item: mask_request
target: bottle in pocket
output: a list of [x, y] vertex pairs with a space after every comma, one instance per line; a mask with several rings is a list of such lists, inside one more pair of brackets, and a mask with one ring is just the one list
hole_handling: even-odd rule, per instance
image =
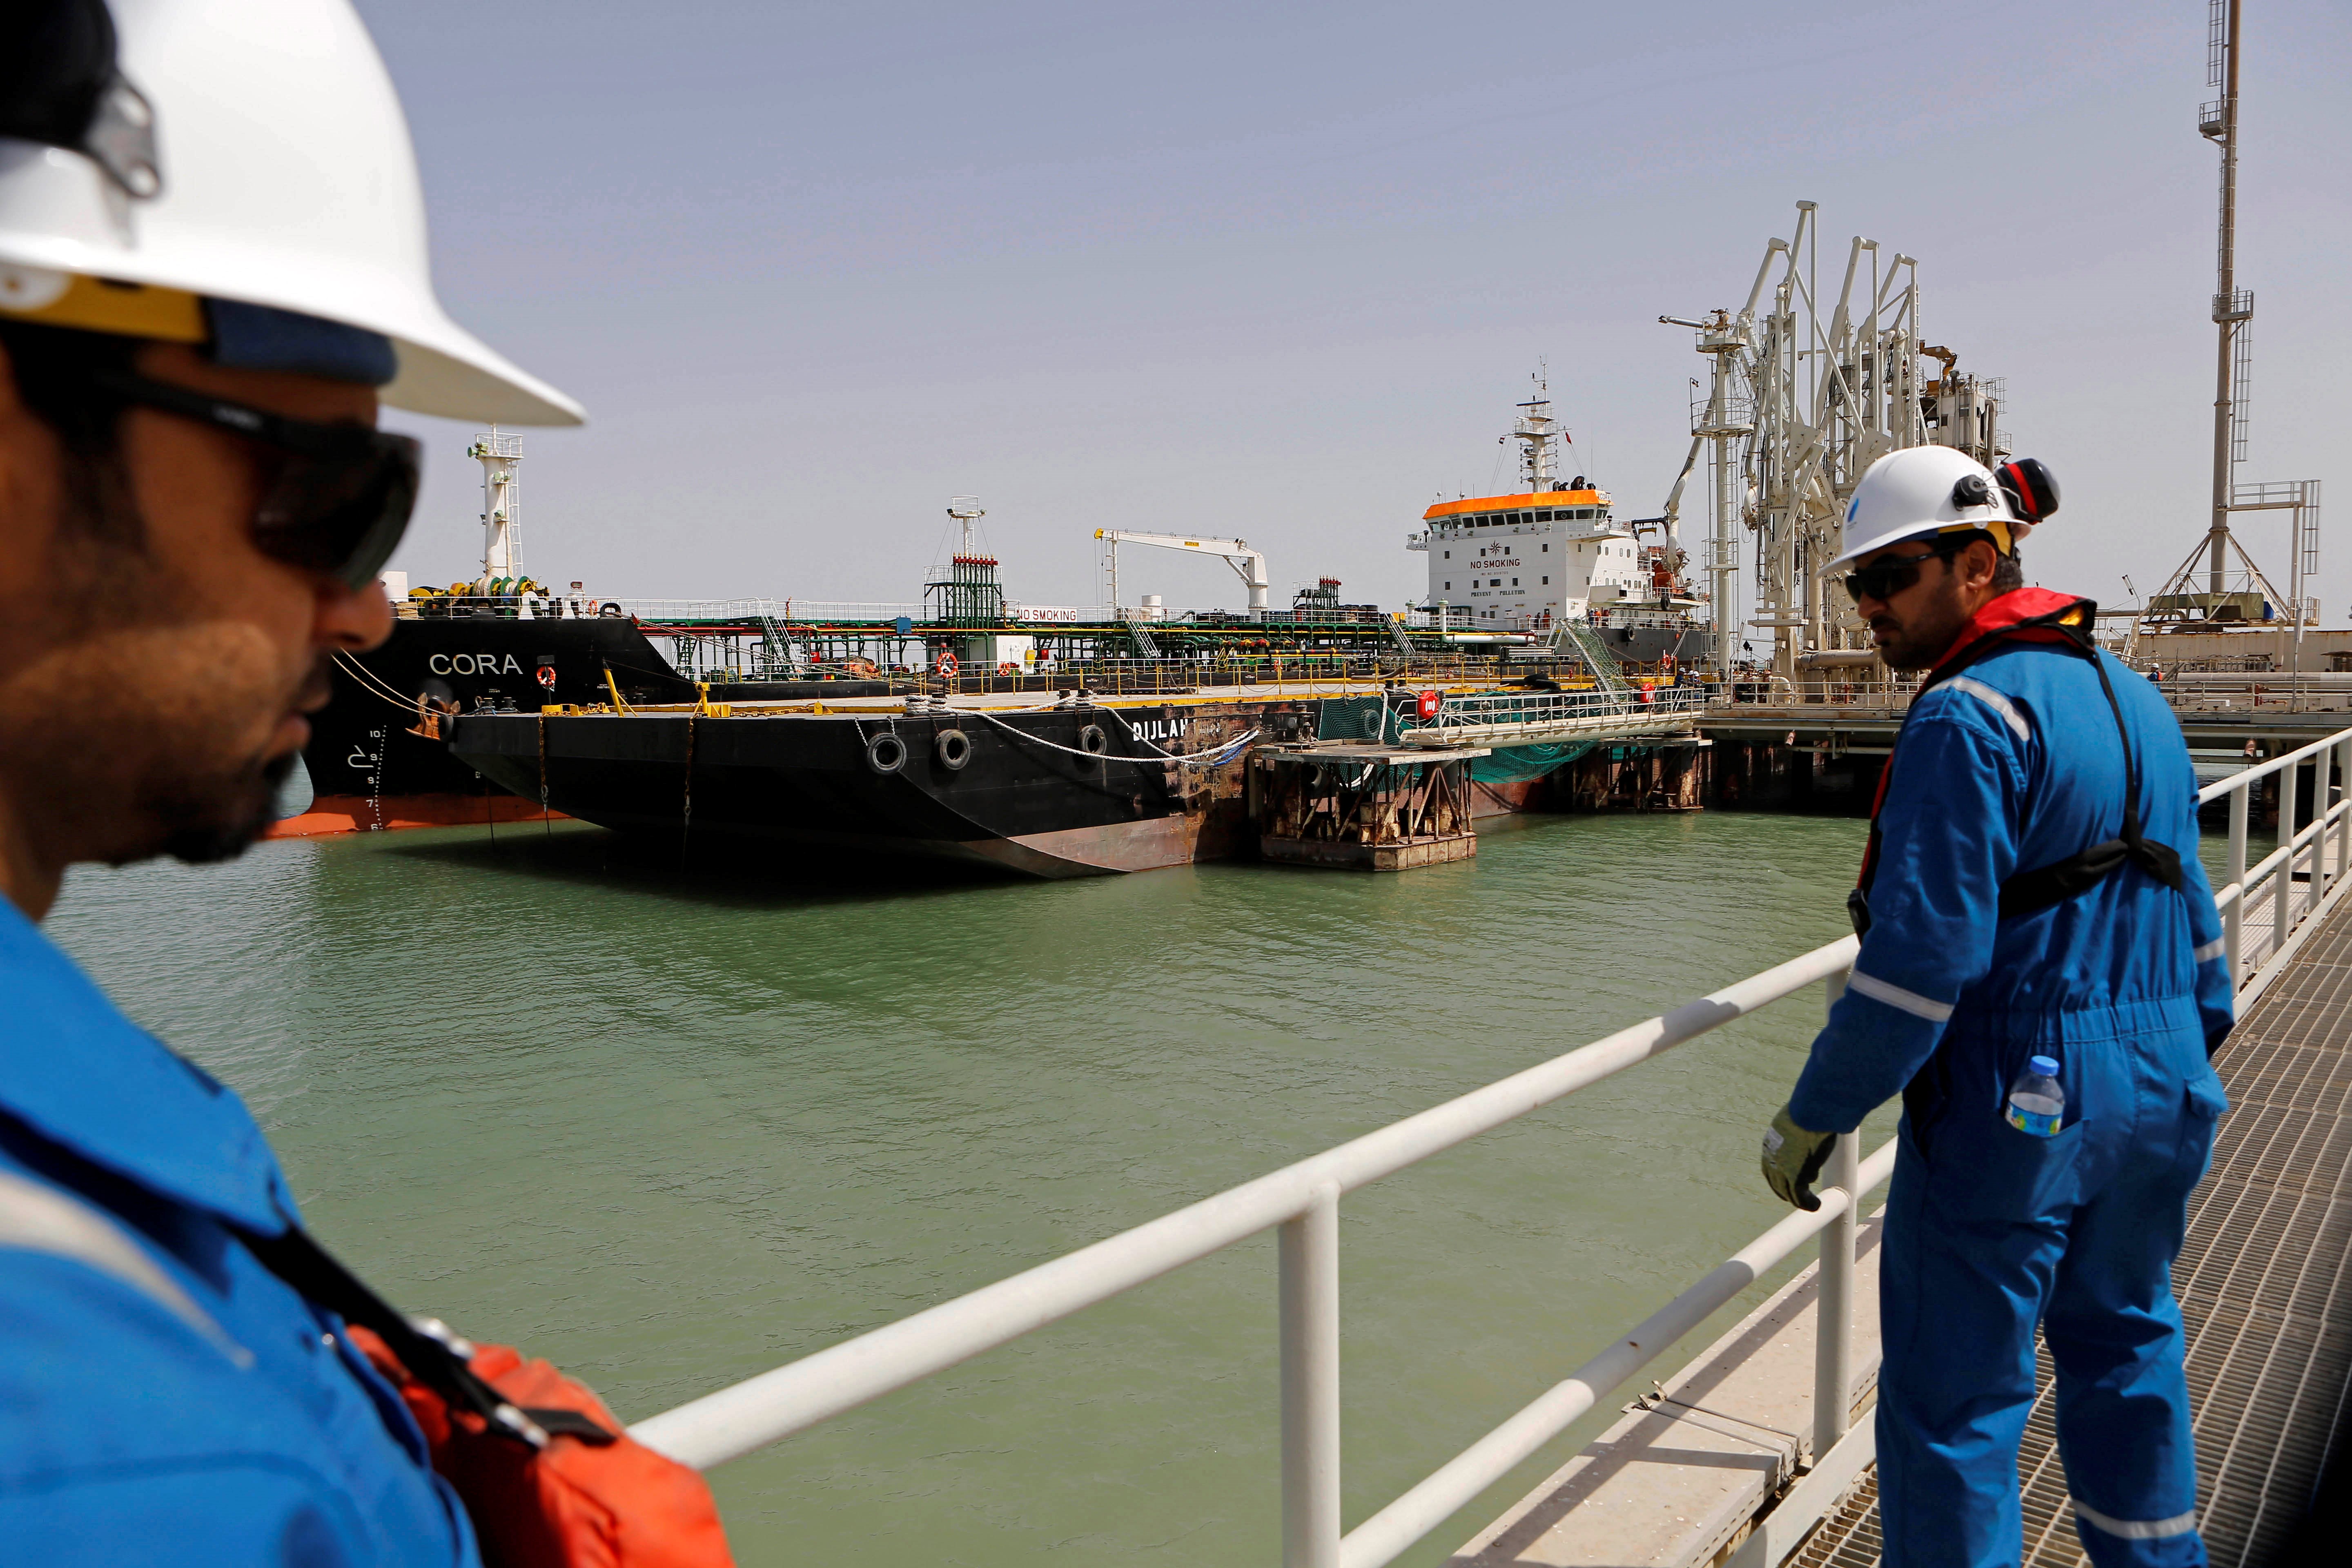
[[2054, 1136], [2061, 1129], [2064, 1107], [2063, 1089], [2056, 1079], [2061, 1067], [2054, 1058], [2038, 1055], [2032, 1057], [2025, 1068], [2013, 1081], [2009, 1090], [2007, 1118], [2011, 1126], [2030, 1135], [2043, 1137]]

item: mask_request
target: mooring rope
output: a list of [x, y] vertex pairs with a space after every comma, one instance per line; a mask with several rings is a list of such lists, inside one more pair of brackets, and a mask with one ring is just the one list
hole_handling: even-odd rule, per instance
[[395, 689], [342, 650], [335, 650], [333, 659], [358, 681], [370, 693], [405, 711], [413, 713], [418, 711], [415, 700], [401, 697]]

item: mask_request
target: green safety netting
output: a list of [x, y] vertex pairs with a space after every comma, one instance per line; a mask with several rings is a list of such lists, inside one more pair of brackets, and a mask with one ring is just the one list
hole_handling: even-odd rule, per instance
[[1322, 701], [1318, 721], [1317, 739], [1327, 741], [1370, 742], [1376, 743], [1394, 742], [1401, 739], [1394, 712], [1381, 697], [1326, 699]]
[[1533, 744], [1496, 749], [1490, 755], [1470, 761], [1470, 776], [1475, 783], [1512, 783], [1539, 778], [1591, 752], [1598, 742], [1585, 742]]
[[[1401, 741], [1401, 726], [1395, 710], [1382, 698], [1324, 699], [1319, 710], [1317, 735], [1318, 740], [1393, 743]], [[1589, 752], [1597, 742], [1530, 744], [1496, 749], [1490, 755], [1471, 760], [1470, 778], [1482, 783], [1513, 783], [1539, 778]]]

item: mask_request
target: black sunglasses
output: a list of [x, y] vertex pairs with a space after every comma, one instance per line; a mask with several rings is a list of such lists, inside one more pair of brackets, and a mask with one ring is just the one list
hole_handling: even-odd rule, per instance
[[331, 576], [356, 592], [374, 580], [399, 544], [415, 509], [421, 475], [421, 446], [415, 438], [356, 424], [306, 421], [259, 410], [182, 386], [93, 366], [85, 372], [91, 384], [122, 403], [150, 407], [215, 426], [274, 448], [282, 456], [276, 476], [252, 521], [253, 538], [262, 552], [286, 564]]
[[1882, 560], [1843, 576], [1843, 584], [1853, 599], [1858, 603], [1865, 597], [1885, 601], [1918, 582], [1922, 564], [1928, 560], [1941, 558], [1946, 552], [1935, 548], [1912, 556]]

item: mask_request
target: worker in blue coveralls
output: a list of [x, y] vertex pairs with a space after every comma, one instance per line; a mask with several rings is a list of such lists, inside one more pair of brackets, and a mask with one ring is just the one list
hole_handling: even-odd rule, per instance
[[[2034, 1391], [2037, 1324], [2055, 1365], [2058, 1436], [2082, 1545], [2098, 1566], [2203, 1564], [2180, 1321], [2168, 1274], [2183, 1236], [2186, 1199], [2206, 1168], [2224, 1097], [2208, 1058], [2232, 1024], [2232, 993], [2214, 902], [2196, 854], [2195, 778], [2178, 722], [2153, 687], [2095, 647], [2090, 602], [2021, 584], [2017, 542], [2056, 508], [2057, 486], [2032, 459], [1987, 468], [1951, 449], [1925, 446], [1881, 457], [1859, 481], [1845, 524], [1844, 582], [1890, 668], [1928, 671], [1884, 772], [1853, 911], [1862, 943], [1848, 984], [1764, 1142], [1763, 1172], [1776, 1194], [1805, 1208], [1831, 1143], [1899, 1090], [1905, 1100], [1881, 1264], [1882, 1356], [1875, 1428], [1880, 1514], [1888, 1568], [2017, 1564], [2022, 1546], [2016, 1454]], [[2053, 1059], [2064, 1107], [2055, 1119], [2011, 1109], [2011, 1090], [2038, 1056]]]
[[383, 642], [393, 619], [377, 574], [403, 533], [416, 493], [417, 444], [375, 429], [378, 401], [456, 417], [574, 424], [578, 409], [455, 326], [433, 299], [415, 168], [389, 78], [345, 1], [35, 0], [10, 6], [0, 54], [0, 1559], [37, 1564], [478, 1564], [477, 1534], [401, 1399], [355, 1348], [339, 1315], [289, 1281], [299, 1218], [280, 1167], [238, 1097], [133, 1025], [37, 929], [71, 863], [224, 859], [256, 838], [328, 692], [329, 659]]

